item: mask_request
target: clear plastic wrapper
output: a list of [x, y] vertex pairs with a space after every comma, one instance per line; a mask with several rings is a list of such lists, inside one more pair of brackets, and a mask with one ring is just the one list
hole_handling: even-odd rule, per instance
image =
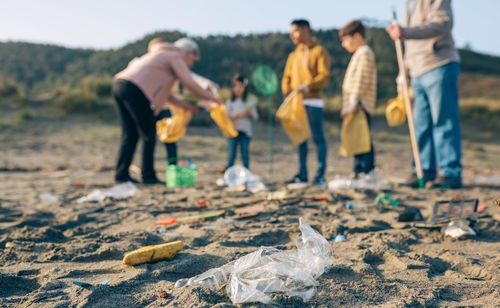
[[384, 190], [390, 189], [389, 183], [384, 177], [380, 170], [375, 169], [371, 172], [363, 177], [359, 179], [351, 179], [339, 177], [335, 177], [334, 180], [329, 182], [328, 187], [330, 191], [335, 192], [340, 190], [359, 189]]
[[317, 278], [330, 268], [333, 263], [332, 253], [330, 245], [326, 239], [310, 227], [301, 217], [299, 223], [302, 236], [297, 239], [297, 251], [292, 252], [279, 250], [272, 247], [262, 247], [258, 250], [218, 268], [211, 269], [202, 274], [187, 280], [180, 280], [175, 284], [179, 287], [186, 284], [192, 286], [203, 285], [215, 292], [225, 285], [228, 295], [234, 304], [251, 302], [272, 303], [270, 294], [274, 292], [282, 292], [292, 296], [300, 296], [305, 303], [313, 297], [317, 283]]
[[135, 195], [139, 193], [140, 191], [135, 185], [130, 182], [125, 183], [114, 186], [106, 191], [96, 190], [93, 191], [86, 196], [78, 199], [77, 201], [78, 203], [89, 202], [99, 202], [103, 200], [107, 197], [110, 197], [116, 199], [124, 199]]

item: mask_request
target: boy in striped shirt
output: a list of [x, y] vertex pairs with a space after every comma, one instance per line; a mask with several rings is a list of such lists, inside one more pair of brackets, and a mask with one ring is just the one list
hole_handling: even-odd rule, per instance
[[[365, 38], [365, 30], [363, 24], [358, 20], [354, 20], [345, 25], [338, 33], [342, 42], [342, 47], [353, 54], [347, 68], [342, 87], [343, 100], [343, 104], [341, 112], [342, 117], [349, 113], [356, 113], [360, 108], [365, 114], [370, 126], [370, 117], [374, 114], [376, 99], [376, 87], [377, 79], [374, 53], [366, 43]], [[360, 173], [369, 174], [374, 168], [374, 149], [372, 143], [370, 152], [354, 155], [354, 173], [353, 178], [358, 178]]]

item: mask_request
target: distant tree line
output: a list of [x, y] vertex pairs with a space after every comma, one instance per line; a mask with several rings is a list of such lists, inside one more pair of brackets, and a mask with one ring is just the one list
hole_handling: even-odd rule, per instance
[[[125, 67], [130, 60], [145, 53], [147, 44], [152, 38], [159, 37], [170, 42], [187, 35], [180, 31], [153, 33], [117, 49], [101, 50], [64, 48], [59, 46], [14, 42], [0, 42], [0, 75], [17, 86], [17, 90], [25, 96], [32, 98], [49, 93], [60, 93], [60, 89], [80, 89], [85, 92], [84, 87], [92, 84], [101, 88], [95, 89], [100, 97], [103, 91], [109, 91], [109, 85], [103, 85], [102, 79], [110, 81], [110, 77]], [[248, 75], [258, 66], [263, 64], [270, 65], [281, 78], [287, 56], [295, 48], [286, 33], [264, 33], [257, 34], [226, 36], [228, 35], [212, 35], [205, 37], [194, 37], [201, 49], [201, 60], [195, 64], [194, 71], [213, 80], [223, 86], [229, 86], [232, 77], [236, 72]], [[394, 79], [397, 73], [394, 45], [382, 28], [373, 27], [367, 29], [367, 41], [376, 54], [378, 77], [378, 98], [384, 99], [395, 95]], [[331, 73], [331, 81], [325, 90], [326, 94], [333, 96], [340, 94], [342, 81], [350, 56], [341, 46], [337, 29], [315, 31], [314, 35], [329, 52], [332, 58]], [[476, 53], [470, 50], [461, 50], [462, 62], [462, 72], [486, 75], [500, 76], [500, 58]], [[88, 80], [95, 77], [96, 81]]]

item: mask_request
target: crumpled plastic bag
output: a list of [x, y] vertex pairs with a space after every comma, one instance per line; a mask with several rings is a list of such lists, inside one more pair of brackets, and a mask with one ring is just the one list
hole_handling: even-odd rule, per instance
[[354, 179], [344, 178], [337, 176], [333, 180], [329, 182], [328, 187], [331, 192], [336, 192], [340, 190], [361, 189], [382, 190], [386, 190], [391, 188], [388, 181], [384, 177], [380, 170], [376, 169], [371, 172], [363, 177], [359, 179]]
[[186, 134], [186, 127], [190, 120], [192, 116], [191, 112], [185, 109], [172, 106], [170, 108], [172, 115], [171, 117], [162, 119], [156, 122], [156, 130], [159, 140], [165, 143], [173, 143], [178, 141], [182, 137]]
[[[398, 97], [388, 100], [386, 108], [385, 113], [387, 124], [392, 127], [396, 126], [400, 126], [406, 122], [407, 115], [405, 102], [404, 97], [402, 91], [398, 88]], [[413, 100], [413, 91], [410, 86], [409, 91], [410, 100]]]
[[60, 196], [52, 194], [46, 193], [44, 193], [40, 195], [40, 199], [52, 202], [58, 202], [60, 200]]
[[294, 145], [298, 146], [311, 137], [311, 133], [308, 119], [305, 107], [304, 108], [302, 94], [297, 92], [292, 92], [280, 106], [276, 114], [277, 119], [280, 121], [287, 134]]
[[127, 182], [122, 184], [116, 185], [109, 189], [103, 192], [100, 190], [95, 190], [90, 193], [86, 196], [82, 197], [77, 200], [77, 203], [90, 202], [99, 202], [103, 200], [107, 197], [110, 197], [116, 199], [124, 199], [135, 195], [136, 194], [140, 193], [140, 191], [135, 185], [130, 182]]
[[192, 286], [203, 285], [216, 292], [225, 284], [228, 295], [234, 304], [252, 302], [273, 303], [269, 294], [275, 292], [283, 292], [292, 296], [300, 296], [305, 303], [313, 297], [318, 278], [332, 266], [333, 262], [332, 251], [330, 245], [326, 239], [310, 227], [301, 217], [298, 223], [302, 234], [297, 240], [297, 251], [289, 252], [270, 247], [262, 247], [258, 250], [218, 268], [211, 269], [188, 280], [179, 280], [175, 286], [187, 284]]
[[454, 238], [459, 238], [465, 235], [470, 235], [475, 236], [476, 232], [471, 228], [467, 222], [462, 219], [458, 220], [455, 220], [450, 222], [448, 226], [445, 228], [444, 233], [445, 235], [450, 236]]
[[371, 148], [370, 132], [366, 115], [360, 107], [355, 114], [349, 113], [345, 115], [342, 122], [340, 155], [349, 156], [357, 154], [366, 153], [370, 152]]
[[221, 131], [221, 132], [225, 138], [233, 138], [237, 136], [238, 132], [234, 128], [233, 124], [227, 113], [226, 106], [222, 104], [215, 104], [209, 111], [211, 117], [217, 125]]

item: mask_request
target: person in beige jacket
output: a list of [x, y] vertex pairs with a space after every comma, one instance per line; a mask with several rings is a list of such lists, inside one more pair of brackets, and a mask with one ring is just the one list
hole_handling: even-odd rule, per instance
[[162, 183], [157, 179], [154, 169], [154, 151], [156, 138], [155, 117], [162, 109], [164, 104], [168, 102], [186, 108], [195, 108], [188, 105], [171, 95], [174, 82], [179, 81], [194, 94], [206, 100], [223, 103], [221, 99], [215, 97], [208, 91], [201, 88], [193, 79], [189, 69], [200, 56], [198, 45], [193, 41], [187, 38], [182, 38], [173, 44], [158, 42], [149, 47], [149, 51], [144, 55], [131, 61], [125, 69], [115, 75], [112, 91], [118, 108], [119, 117], [122, 128], [122, 135], [115, 175], [115, 182], [139, 182], [130, 177], [128, 170], [133, 158], [136, 145], [140, 135], [143, 140], [142, 167], [142, 182], [146, 184]]
[[[425, 182], [433, 181], [432, 185], [436, 188], [458, 188], [462, 187], [461, 142], [458, 103], [458, 80], [460, 69], [460, 57], [455, 47], [451, 32], [453, 24], [451, 0], [407, 0], [402, 26], [398, 25], [390, 25], [386, 30], [392, 39], [403, 39], [405, 44], [405, 59], [411, 79], [414, 95], [414, 114], [415, 130], [417, 137]], [[414, 187], [419, 187], [417, 178], [414, 173], [407, 184]], [[441, 170], [437, 178], [437, 169], [438, 165]]]

